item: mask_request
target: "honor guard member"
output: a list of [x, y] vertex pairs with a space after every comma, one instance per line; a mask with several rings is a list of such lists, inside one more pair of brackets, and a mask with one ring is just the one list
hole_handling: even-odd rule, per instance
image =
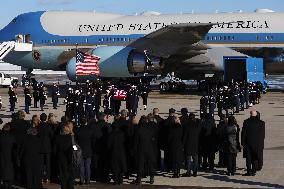
[[241, 111], [244, 111], [245, 97], [245, 91], [243, 86], [240, 87], [240, 92], [239, 96], [240, 100], [240, 107]]
[[14, 91], [12, 86], [9, 87], [8, 96], [9, 94], [10, 109], [11, 112], [14, 112], [15, 108], [15, 104], [17, 101], [17, 96], [15, 92], [16, 91]]
[[81, 118], [84, 114], [84, 102], [85, 98], [83, 94], [78, 90], [76, 90], [75, 93], [75, 102], [74, 113], [74, 117], [76, 125], [77, 126], [79, 126], [79, 124], [81, 120]]
[[209, 97], [209, 113], [212, 117], [213, 119], [214, 117], [214, 111], [216, 107], [216, 98], [214, 93], [212, 89], [211, 94]]
[[112, 97], [110, 93], [111, 93], [110, 89], [108, 89], [107, 88], [106, 93], [104, 97], [103, 104], [104, 109], [104, 113], [109, 116], [110, 115], [112, 114], [111, 103], [111, 99]]
[[94, 112], [96, 117], [97, 117], [100, 111], [101, 101], [101, 97], [102, 89], [99, 85], [98, 87], [94, 89]]
[[203, 95], [201, 99], [200, 100], [200, 117], [201, 119], [205, 118], [206, 113], [207, 115], [207, 111], [209, 104], [209, 99], [208, 95]]
[[250, 98], [250, 102], [253, 106], [254, 105], [256, 104], [257, 92], [257, 87], [255, 83], [253, 83], [251, 85]]
[[66, 98], [66, 113], [65, 113], [67, 117], [71, 120], [74, 118], [75, 101], [75, 98], [73, 89], [70, 87], [68, 90]]
[[24, 90], [25, 100], [25, 112], [28, 114], [30, 114], [29, 109], [31, 105], [32, 97], [30, 89], [26, 87]]
[[218, 116], [221, 117], [224, 106], [224, 99], [225, 101], [224, 96], [223, 90], [224, 91], [222, 87], [221, 89], [220, 87], [219, 92], [216, 99], [217, 103], [218, 112]]
[[137, 89], [135, 85], [132, 85], [127, 96], [128, 108], [129, 114], [133, 116], [137, 114], [138, 105], [139, 99], [139, 97]]
[[224, 101], [223, 108], [226, 113], [225, 114], [227, 118], [229, 115], [228, 110], [230, 107], [231, 102], [230, 101], [230, 94], [228, 90], [229, 89], [228, 86], [224, 86], [224, 89], [223, 93], [224, 97]]
[[233, 99], [234, 105], [236, 109], [235, 109], [234, 113], [239, 113], [240, 103], [240, 99], [239, 95], [240, 91], [239, 88], [238, 83], [236, 83], [234, 88], [233, 91]]
[[33, 88], [33, 94], [34, 104], [34, 108], [38, 108], [38, 107], [37, 104], [38, 106], [39, 96], [39, 85], [37, 84], [35, 84]]
[[52, 88], [52, 97], [53, 109], [57, 109], [58, 100], [60, 95], [59, 88], [59, 87], [54, 81]]
[[121, 97], [121, 92], [123, 91], [116, 88], [115, 87], [113, 91], [112, 91], [113, 107], [113, 111], [114, 115], [119, 115], [120, 112], [121, 102], [123, 99]]
[[87, 120], [93, 119], [95, 117], [94, 113], [94, 109], [95, 95], [90, 92], [92, 91], [88, 91], [86, 95], [85, 102], [85, 106], [86, 116]]
[[44, 108], [43, 110], [45, 103], [45, 102], [47, 98], [47, 97], [42, 81], [39, 86], [39, 98], [41, 111], [44, 111]]
[[250, 105], [250, 90], [249, 83], [245, 83], [244, 90], [245, 104], [246, 104], [245, 108], [248, 109]]
[[86, 95], [89, 91], [90, 92], [92, 93], [93, 91], [93, 87], [92, 82], [89, 81], [91, 80], [87, 80], [86, 83]]
[[149, 85], [145, 83], [142, 83], [140, 87], [141, 97], [142, 97], [144, 110], [148, 109], [147, 108], [147, 102], [149, 91]]

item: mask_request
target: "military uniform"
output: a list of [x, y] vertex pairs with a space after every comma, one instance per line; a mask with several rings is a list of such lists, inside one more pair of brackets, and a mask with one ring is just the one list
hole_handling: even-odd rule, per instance
[[72, 120], [74, 116], [75, 102], [75, 95], [72, 88], [69, 88], [68, 91], [66, 98], [66, 111], [65, 113], [68, 118]]
[[132, 86], [132, 87], [128, 93], [127, 98], [127, 107], [130, 114], [131, 115], [136, 115], [137, 113], [139, 98], [138, 92], [135, 86]]
[[15, 104], [17, 101], [17, 96], [15, 92], [11, 86], [9, 89], [8, 95], [9, 94], [10, 109], [11, 112], [14, 112], [15, 108]]
[[214, 118], [214, 111], [216, 107], [216, 99], [214, 95], [215, 94], [211, 94], [209, 97], [209, 113], [212, 118]]
[[28, 115], [29, 113], [29, 109], [31, 105], [32, 98], [31, 94], [30, 89], [26, 88], [24, 89], [25, 101], [25, 111]]
[[52, 88], [52, 97], [53, 109], [57, 109], [58, 100], [60, 95], [59, 89], [58, 85], [54, 84]]
[[33, 88], [33, 94], [34, 104], [34, 108], [38, 108], [37, 103], [38, 105], [39, 97], [39, 87], [37, 83]]
[[94, 109], [95, 95], [90, 92], [87, 92], [85, 100], [85, 104], [86, 118], [89, 120], [95, 117], [94, 113]]
[[223, 113], [222, 113], [224, 106], [224, 100], [225, 100], [224, 96], [223, 91], [220, 91], [218, 95], [217, 96], [216, 100], [217, 102], [218, 114], [219, 118]]
[[145, 111], [147, 108], [147, 102], [149, 91], [149, 86], [147, 84], [143, 83], [140, 88], [142, 100], [143, 100], [143, 105]]
[[209, 98], [206, 94], [204, 97], [203, 95], [201, 99], [200, 100], [200, 117], [203, 118], [204, 118], [207, 113], [207, 111], [209, 104]]

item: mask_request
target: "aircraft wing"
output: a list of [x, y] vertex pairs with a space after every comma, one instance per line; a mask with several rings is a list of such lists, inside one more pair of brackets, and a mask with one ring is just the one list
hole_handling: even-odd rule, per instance
[[183, 53], [188, 54], [185, 52], [190, 52], [191, 55], [194, 50], [194, 55], [198, 54], [198, 53], [202, 54], [203, 53], [198, 51], [205, 50], [209, 48], [207, 45], [200, 42], [207, 34], [214, 24], [190, 23], [185, 23], [181, 24], [170, 25], [166, 27], [162, 28], [143, 37], [137, 40], [130, 44], [130, 46], [136, 48], [136, 50], [140, 52], [144, 52], [144, 50], [147, 50], [147, 53], [152, 56], [156, 56], [160, 57], [167, 58], [177, 53]]

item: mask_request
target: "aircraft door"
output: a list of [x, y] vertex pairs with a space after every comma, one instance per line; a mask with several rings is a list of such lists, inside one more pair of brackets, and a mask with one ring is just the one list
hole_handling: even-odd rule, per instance
[[23, 43], [23, 38], [24, 38], [22, 34], [19, 34], [15, 36], [15, 42], [19, 43]]
[[26, 34], [24, 38], [24, 42], [26, 43], [30, 43], [31, 41], [31, 35], [30, 34]]

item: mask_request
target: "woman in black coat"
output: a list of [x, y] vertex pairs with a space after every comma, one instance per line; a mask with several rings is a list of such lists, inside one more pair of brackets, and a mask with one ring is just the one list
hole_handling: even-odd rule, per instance
[[183, 147], [182, 138], [183, 130], [180, 121], [178, 117], [174, 117], [175, 123], [169, 128], [168, 133], [168, 139], [169, 155], [172, 169], [174, 173], [173, 178], [179, 178], [180, 176], [180, 170], [182, 165], [183, 157]]
[[13, 158], [13, 154], [15, 149], [16, 143], [16, 141], [13, 135], [10, 134], [10, 123], [9, 125], [8, 123], [3, 126], [2, 132], [0, 136], [0, 161], [1, 179], [0, 179], [4, 184], [4, 188], [11, 188], [11, 185], [14, 179], [14, 171]]
[[225, 147], [225, 151], [227, 155], [227, 176], [234, 175], [236, 171], [236, 159], [238, 151], [240, 151], [239, 132], [240, 130], [236, 120], [234, 116], [230, 116], [228, 120], [228, 125], [226, 128], [226, 134]]
[[65, 122], [63, 128], [63, 132], [55, 138], [54, 151], [56, 155], [58, 162], [59, 176], [60, 174], [61, 189], [74, 189], [74, 177], [72, 160], [73, 148], [72, 142], [73, 128], [73, 123], [71, 122]]
[[22, 154], [24, 167], [26, 179], [26, 187], [29, 189], [35, 189], [42, 188], [41, 175], [41, 168], [40, 170], [41, 162], [41, 157], [40, 152], [41, 148], [40, 139], [38, 136], [38, 132], [36, 128], [31, 128], [27, 130], [27, 134], [24, 141], [22, 151], [23, 149]]
[[119, 125], [118, 121], [115, 121], [112, 125], [112, 131], [108, 139], [108, 148], [110, 157], [111, 169], [113, 173], [114, 179], [113, 177], [114, 183], [115, 185], [119, 185], [123, 183], [123, 176], [127, 171], [126, 155], [125, 144], [125, 138], [124, 134]]

